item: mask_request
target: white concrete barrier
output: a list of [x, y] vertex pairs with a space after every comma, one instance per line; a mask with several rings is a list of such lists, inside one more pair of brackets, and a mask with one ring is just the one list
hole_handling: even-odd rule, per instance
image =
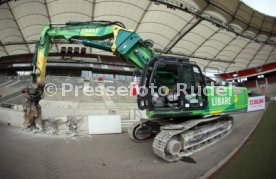
[[7, 124], [18, 127], [23, 127], [24, 119], [24, 113], [21, 111], [16, 110], [12, 109], [4, 108], [0, 108], [0, 122], [4, 124]]
[[89, 134], [105, 134], [120, 133], [122, 132], [121, 123], [121, 116], [119, 115], [109, 115], [103, 116], [103, 115], [101, 116], [88, 116]]

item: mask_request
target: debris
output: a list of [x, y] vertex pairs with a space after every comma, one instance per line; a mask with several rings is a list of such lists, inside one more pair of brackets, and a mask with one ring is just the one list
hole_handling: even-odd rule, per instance
[[78, 135], [75, 133], [70, 134], [71, 137], [74, 137]]
[[21, 92], [26, 94], [26, 99], [24, 103], [22, 104], [24, 112], [24, 127], [27, 128], [33, 125], [39, 129], [42, 130], [42, 117], [41, 106], [39, 105], [39, 101], [40, 101], [42, 97], [43, 89], [39, 88], [28, 88], [24, 90]]

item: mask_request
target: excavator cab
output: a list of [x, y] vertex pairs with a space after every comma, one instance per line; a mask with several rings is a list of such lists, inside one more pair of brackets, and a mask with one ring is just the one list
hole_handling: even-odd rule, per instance
[[164, 57], [156, 57], [149, 62], [144, 69], [142, 78], [140, 84], [140, 92], [138, 96], [138, 105], [140, 110], [147, 109], [150, 111], [167, 111], [165, 110], [173, 111], [177, 111], [185, 109], [189, 110], [198, 109], [203, 109], [207, 105], [207, 101], [206, 97], [203, 92], [205, 85], [205, 79], [199, 67], [195, 64], [189, 63], [189, 59], [185, 58], [173, 57]]

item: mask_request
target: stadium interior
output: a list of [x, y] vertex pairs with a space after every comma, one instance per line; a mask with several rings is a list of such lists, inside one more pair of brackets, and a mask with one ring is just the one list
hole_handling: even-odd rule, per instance
[[[0, 0], [0, 137], [1, 141], [0, 158], [0, 178], [166, 178], [257, 178], [261, 176], [268, 178], [275, 178], [272, 161], [275, 157], [275, 143], [272, 139], [274, 128], [265, 127], [265, 123], [271, 122], [270, 126], [275, 126], [276, 74], [276, 18], [257, 11], [240, 0], [82, 0]], [[265, 100], [264, 109], [252, 112], [237, 111], [232, 113], [234, 120], [233, 132], [219, 142], [189, 157], [185, 157], [178, 162], [166, 163], [152, 152], [153, 141], [150, 139], [140, 143], [133, 142], [127, 137], [131, 124], [147, 119], [148, 113], [137, 105], [138, 86], [143, 77], [137, 74], [137, 66], [130, 61], [123, 59], [121, 54], [115, 54], [110, 51], [87, 46], [71, 40], [59, 39], [51, 42], [47, 62], [45, 86], [52, 84], [55, 88], [53, 94], [48, 94], [46, 89], [41, 101], [43, 132], [33, 128], [24, 129], [24, 108], [23, 104], [26, 99], [25, 89], [33, 85], [32, 76], [38, 42], [44, 25], [49, 24], [59, 26], [68, 22], [122, 22], [126, 28], [140, 35], [143, 40], [150, 39], [154, 42], [153, 49], [157, 56], [162, 56], [188, 59], [189, 63], [198, 66], [204, 75], [204, 85], [213, 83], [217, 86], [225, 86], [230, 83], [237, 87], [246, 88], [248, 92], [248, 99], [263, 96]], [[119, 132], [106, 135], [91, 134], [91, 121], [94, 116], [120, 116]], [[262, 134], [265, 141], [271, 141], [267, 149], [270, 153], [265, 155], [264, 159], [254, 158], [257, 160], [245, 159], [248, 163], [239, 161], [244, 156], [249, 156], [251, 140], [256, 142]], [[85, 95], [85, 87], [91, 87], [102, 92], [110, 86], [117, 91], [123, 87], [127, 89], [126, 95]], [[173, 64], [165, 70], [173, 76], [165, 74], [167, 82], [179, 75], [179, 67]], [[261, 155], [267, 151], [254, 151], [253, 155]], [[255, 164], [260, 161], [265, 162], [259, 169]], [[111, 44], [114, 40], [107, 39], [102, 43]], [[245, 165], [253, 166], [249, 173]], [[262, 131], [267, 131], [266, 139]], [[184, 74], [182, 80], [189, 75]], [[156, 76], [151, 79], [159, 80]]]

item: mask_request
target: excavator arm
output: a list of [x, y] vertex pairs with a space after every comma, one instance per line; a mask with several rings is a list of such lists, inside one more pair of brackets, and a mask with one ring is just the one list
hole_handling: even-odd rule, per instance
[[[75, 42], [83, 44], [85, 46], [91, 47], [107, 51], [113, 52], [113, 54], [121, 57], [122, 59], [130, 62], [140, 69], [144, 69], [143, 68], [147, 61], [154, 57], [155, 54], [153, 50], [147, 46], [138, 34], [130, 30], [125, 29], [121, 23], [117, 22], [96, 21], [94, 22], [69, 22], [62, 26], [53, 27], [53, 25], [45, 25], [41, 33], [40, 38], [36, 46], [35, 53], [33, 59], [33, 82], [38, 84], [40, 86], [44, 85], [46, 69], [46, 65], [49, 49], [54, 39], [55, 40], [59, 40], [63, 39], [69, 42]], [[107, 39], [112, 39], [112, 43], [104, 43], [103, 41]]]
[[91, 22], [70, 22], [62, 25], [58, 24], [58, 25], [49, 24], [44, 26], [41, 32], [39, 40], [36, 45], [36, 46], [32, 62], [32, 80], [33, 84], [32, 87], [28, 88], [23, 92], [27, 94], [23, 107], [25, 114], [25, 127], [27, 127], [33, 123], [36, 123], [37, 128], [42, 128], [41, 121], [41, 109], [39, 102], [43, 95], [45, 83], [46, 67], [47, 59], [50, 47], [55, 40], [64, 40], [71, 42], [82, 44], [85, 46], [112, 52], [114, 55], [118, 56], [124, 60], [132, 63], [139, 69], [143, 69], [146, 63], [156, 55], [151, 48], [153, 44], [151, 41], [143, 41], [139, 35], [133, 31], [125, 29], [123, 24], [119, 22], [99, 21], [93, 21]]

